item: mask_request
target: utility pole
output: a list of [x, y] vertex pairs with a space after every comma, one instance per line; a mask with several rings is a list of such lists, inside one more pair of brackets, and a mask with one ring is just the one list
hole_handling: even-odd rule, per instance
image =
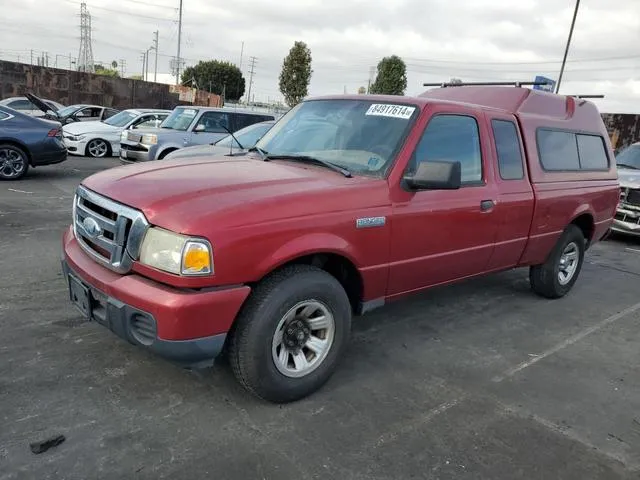
[[33, 65], [33, 49], [31, 49], [30, 51], [31, 61], [30, 59], [30, 64]]
[[155, 53], [154, 72], [154, 82], [158, 81], [157, 80], [157, 76], [158, 58], [158, 49], [159, 31], [157, 30], [155, 31], [154, 46]]
[[579, 7], [580, 3], [580, 0], [576, 0], [576, 4], [571, 24], [568, 38], [565, 50], [561, 68], [557, 84], [556, 85], [556, 94], [559, 92], [560, 86], [564, 72], [566, 62], [574, 28]]
[[183, 4], [183, 0], [180, 0], [179, 5], [179, 13], [178, 34], [178, 38], [176, 71], [176, 84], [177, 86], [180, 82], [181, 54], [181, 42], [182, 26]]
[[250, 72], [249, 70], [250, 76], [249, 85], [247, 97], [247, 103], [248, 105], [251, 101], [251, 90], [253, 81], [254, 69], [256, 61], [257, 60], [255, 56], [251, 56], [250, 59]]
[[240, 71], [242, 71], [243, 55], [244, 45], [244, 41], [242, 41], [241, 46], [240, 58], [239, 67]]
[[143, 63], [142, 66], [142, 80], [144, 80], [145, 71], [146, 63], [146, 54], [144, 51], [141, 56], [141, 59]]
[[149, 52], [155, 47], [151, 46], [146, 51], [146, 58], [145, 77], [145, 81], [148, 81], [148, 77], [149, 61]]
[[73, 62], [71, 52], [69, 55], [69, 70], [73, 70]]

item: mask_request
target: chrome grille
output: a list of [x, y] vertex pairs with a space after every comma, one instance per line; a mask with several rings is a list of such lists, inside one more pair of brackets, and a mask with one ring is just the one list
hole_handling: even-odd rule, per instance
[[640, 206], [640, 189], [627, 189], [626, 196], [625, 200], [628, 204], [636, 206]]
[[122, 273], [128, 272], [131, 268], [133, 260], [137, 260], [142, 240], [148, 224], [142, 212], [116, 202], [93, 192], [79, 185], [76, 191], [73, 207], [73, 223], [75, 236], [82, 248], [100, 263], [117, 272]]

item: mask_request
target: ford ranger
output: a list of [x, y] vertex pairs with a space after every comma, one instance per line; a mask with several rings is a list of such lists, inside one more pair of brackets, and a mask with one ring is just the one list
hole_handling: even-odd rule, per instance
[[619, 186], [610, 141], [597, 108], [587, 100], [524, 88], [462, 86], [429, 90], [418, 97], [353, 95], [311, 98], [292, 108], [248, 153], [170, 160], [117, 167], [87, 177], [77, 189], [73, 205], [73, 222], [63, 236], [62, 265], [72, 301], [83, 314], [133, 344], [190, 367], [209, 365], [224, 351], [239, 382], [255, 395], [272, 402], [288, 402], [307, 396], [321, 387], [336, 369], [347, 348], [352, 317], [434, 286], [518, 267], [528, 267], [532, 292], [550, 299], [566, 296], [579, 277], [586, 250], [609, 232], [619, 199]]

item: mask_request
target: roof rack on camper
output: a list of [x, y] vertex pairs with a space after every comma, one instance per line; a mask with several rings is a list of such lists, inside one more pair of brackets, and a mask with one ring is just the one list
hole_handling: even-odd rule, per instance
[[444, 88], [448, 87], [467, 86], [512, 86], [516, 87], [529, 86], [543, 86], [549, 84], [546, 82], [510, 82], [505, 81], [501, 82], [453, 82], [431, 83], [424, 83], [423, 86], [440, 87]]
[[[439, 87], [444, 88], [449, 87], [472, 86], [513, 86], [519, 88], [523, 86], [539, 86], [550, 85], [546, 82], [521, 82], [517, 81], [513, 82], [503, 81], [498, 81], [494, 82], [453, 82], [431, 83], [423, 83], [423, 86], [430, 87]], [[600, 98], [604, 98], [604, 95], [598, 94], [581, 94], [577, 95], [571, 94], [567, 94], [566, 96], [582, 99]]]

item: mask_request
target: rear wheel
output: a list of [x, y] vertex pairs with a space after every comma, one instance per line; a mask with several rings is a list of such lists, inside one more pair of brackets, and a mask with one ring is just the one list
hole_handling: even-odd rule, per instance
[[8, 144], [0, 144], [0, 180], [16, 180], [22, 178], [27, 172], [29, 168], [29, 160], [25, 151], [16, 146]]
[[345, 290], [333, 276], [319, 269], [304, 265], [295, 265], [284, 269], [268, 277], [255, 288], [237, 321], [229, 346], [229, 359], [236, 378], [249, 391], [255, 395], [271, 402], [289, 402], [305, 397], [320, 388], [333, 374], [348, 343], [351, 321], [351, 306]]
[[582, 267], [585, 251], [586, 240], [582, 232], [577, 226], [572, 224], [567, 227], [545, 263], [530, 268], [530, 281], [533, 291], [539, 295], [548, 298], [560, 298], [567, 294], [576, 282]]
[[87, 144], [86, 151], [86, 155], [95, 158], [101, 158], [111, 155], [111, 149], [109, 144], [105, 141], [101, 139], [93, 139]]

